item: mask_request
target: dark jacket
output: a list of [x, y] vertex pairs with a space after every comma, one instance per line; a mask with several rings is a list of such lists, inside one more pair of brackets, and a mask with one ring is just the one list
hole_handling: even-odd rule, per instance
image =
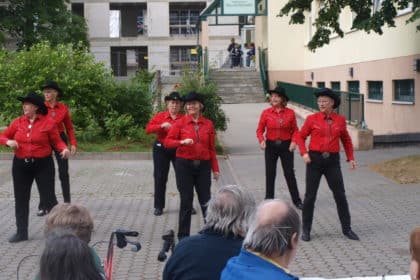
[[212, 280], [219, 279], [222, 270], [230, 258], [239, 254], [243, 239], [241, 238], [234, 238], [232, 234], [226, 237], [210, 229], [208, 229], [197, 235], [182, 239], [176, 247], [172, 255], [167, 262], [163, 272], [163, 280], [207, 280]]

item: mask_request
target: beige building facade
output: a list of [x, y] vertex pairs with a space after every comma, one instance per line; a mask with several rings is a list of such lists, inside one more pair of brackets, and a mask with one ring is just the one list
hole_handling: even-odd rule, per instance
[[276, 17], [287, 1], [268, 0], [268, 14], [266, 18], [262, 17], [256, 20], [257, 46], [267, 49], [269, 81], [272, 88], [278, 80], [286, 82], [316, 87], [328, 87], [345, 91], [361, 92], [364, 96], [365, 120], [369, 128], [373, 130], [376, 142], [389, 141], [420, 140], [420, 126], [417, 121], [420, 117], [420, 61], [420, 32], [416, 32], [416, 23], [406, 24], [406, 20], [410, 17], [412, 10], [400, 11], [396, 19], [396, 28], [384, 27], [382, 36], [375, 33], [368, 34], [362, 31], [351, 30], [352, 14], [349, 10], [344, 10], [340, 17], [340, 23], [345, 32], [344, 38], [332, 37], [329, 44], [312, 52], [307, 49], [306, 45], [314, 32], [314, 27], [310, 24], [317, 15], [319, 2], [315, 1], [304, 25], [289, 25], [289, 17]]

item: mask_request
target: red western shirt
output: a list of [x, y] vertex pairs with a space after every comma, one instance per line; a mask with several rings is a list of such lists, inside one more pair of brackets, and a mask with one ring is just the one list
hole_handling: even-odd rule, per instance
[[265, 138], [272, 141], [279, 140], [293, 140], [294, 142], [294, 137], [298, 130], [296, 118], [294, 111], [288, 108], [284, 107], [277, 112], [277, 108], [273, 106], [266, 109], [261, 114], [257, 129], [256, 131], [257, 137], [260, 143], [264, 140], [264, 131], [265, 133]]
[[51, 106], [48, 102], [45, 102], [46, 105], [48, 109], [48, 116], [50, 116], [57, 124], [58, 129], [59, 133], [66, 131], [67, 134], [69, 138], [70, 143], [72, 146], [76, 146], [77, 144], [73, 127], [69, 111], [67, 106], [60, 102], [56, 102], [55, 106]]
[[345, 118], [337, 113], [333, 112], [328, 116], [326, 113], [319, 112], [308, 116], [297, 137], [298, 141], [297, 142], [301, 155], [307, 153], [307, 150], [305, 146], [305, 141], [308, 136], [311, 136], [308, 150], [320, 152], [327, 152], [336, 153], [340, 151], [339, 139], [342, 141], [347, 158], [347, 160], [354, 160], [353, 147], [351, 138], [348, 132]]
[[157, 140], [162, 143], [164, 143], [165, 139], [166, 138], [169, 131], [169, 128], [162, 128], [161, 125], [162, 123], [167, 122], [171, 124], [172, 125], [179, 119], [184, 116], [180, 113], [178, 113], [175, 120], [171, 117], [169, 112], [167, 111], [163, 111], [165, 112], [160, 112], [155, 115], [149, 122], [146, 126], [146, 133], [150, 134], [151, 133], [156, 133], [157, 135]]
[[[173, 148], [177, 147], [176, 156], [181, 158], [193, 160], [211, 160], [211, 164], [213, 172], [219, 172], [219, 168], [215, 148], [215, 137], [216, 133], [212, 122], [204, 117], [200, 117], [195, 123], [192, 118], [193, 117], [187, 115], [178, 120], [171, 128], [164, 143], [165, 147]], [[193, 139], [193, 144], [187, 145], [181, 145], [180, 141], [187, 138]]]
[[60, 137], [55, 121], [48, 116], [40, 115], [37, 116], [31, 126], [31, 124], [27, 116], [24, 115], [14, 120], [8, 128], [0, 134], [0, 144], [5, 145], [8, 140], [15, 140], [18, 144], [18, 148], [14, 151], [17, 158], [42, 158], [51, 155], [53, 146], [55, 150], [62, 152], [67, 147]]

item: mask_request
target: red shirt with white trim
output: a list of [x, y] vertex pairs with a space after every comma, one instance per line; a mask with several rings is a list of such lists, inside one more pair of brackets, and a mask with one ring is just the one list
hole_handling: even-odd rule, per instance
[[168, 133], [170, 128], [162, 128], [161, 125], [162, 123], [167, 122], [171, 124], [172, 125], [179, 119], [184, 115], [180, 113], [177, 114], [176, 119], [173, 119], [168, 111], [163, 111], [165, 112], [160, 112], [155, 115], [149, 122], [146, 126], [146, 132], [147, 134], [156, 133], [157, 135], [157, 140], [162, 143], [164, 143], [164, 141]]
[[[165, 146], [169, 148], [177, 148], [176, 157], [192, 160], [210, 160], [213, 172], [219, 172], [219, 167], [215, 147], [215, 139], [216, 133], [212, 122], [202, 116], [195, 122], [190, 115], [186, 115], [180, 119], [171, 127], [164, 143]], [[193, 144], [187, 145], [181, 145], [180, 141], [187, 138], [193, 139]]]
[[346, 119], [342, 116], [334, 112], [333, 112], [328, 115], [322, 112], [318, 112], [307, 117], [305, 122], [298, 134], [297, 141], [301, 155], [304, 155], [307, 151], [305, 144], [306, 139], [310, 134], [309, 151], [325, 152], [338, 153], [340, 150], [339, 140], [342, 142], [348, 161], [354, 160], [354, 154], [352, 141], [347, 129]]
[[60, 134], [61, 133], [65, 131], [69, 138], [70, 143], [72, 146], [76, 146], [77, 144], [73, 127], [70, 115], [70, 113], [67, 106], [60, 102], [56, 102], [55, 106], [51, 106], [48, 102], [45, 102], [46, 107], [47, 105], [48, 111], [48, 116], [50, 116], [57, 123], [57, 127]]
[[[296, 118], [294, 111], [286, 107], [283, 107], [278, 110], [276, 107], [272, 106], [272, 107], [265, 109], [261, 114], [256, 133], [259, 143], [266, 139], [271, 141], [280, 140], [284, 141], [286, 140], [290, 140], [294, 141], [294, 138], [298, 130]], [[265, 132], [265, 138], [263, 137]]]
[[60, 137], [55, 121], [47, 116], [41, 115], [37, 115], [32, 124], [27, 116], [24, 115], [14, 120], [8, 128], [0, 134], [0, 144], [5, 145], [8, 140], [15, 140], [18, 144], [18, 148], [14, 151], [17, 158], [43, 158], [51, 155], [53, 146], [55, 150], [62, 152], [67, 147]]

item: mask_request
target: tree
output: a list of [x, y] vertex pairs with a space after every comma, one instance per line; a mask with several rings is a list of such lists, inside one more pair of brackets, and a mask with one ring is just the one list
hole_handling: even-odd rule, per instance
[[[340, 26], [339, 19], [339, 15], [344, 8], [349, 7], [356, 16], [353, 20], [352, 29], [363, 30], [368, 33], [372, 31], [381, 35], [383, 33], [382, 28], [385, 24], [391, 27], [395, 27], [395, 23], [394, 19], [397, 15], [398, 10], [407, 8], [411, 2], [412, 4], [413, 15], [407, 21], [407, 23], [417, 21], [420, 17], [420, 0], [409, 1], [409, 0], [327, 0], [323, 1], [314, 24], [316, 31], [308, 44], [308, 48], [313, 51], [322, 46], [329, 43], [330, 36], [334, 33], [343, 38], [344, 33]], [[305, 12], [310, 11], [313, 0], [289, 0], [287, 4], [282, 8], [278, 16], [291, 15], [290, 24], [303, 24], [305, 20]], [[420, 23], [417, 27], [417, 31], [420, 31]]]
[[8, 36], [17, 40], [17, 45], [19, 49], [28, 48], [37, 43], [43, 41], [49, 41], [53, 46], [62, 43], [71, 43], [76, 47], [81, 41], [84, 46], [88, 46], [86, 21], [82, 17], [75, 15], [68, 9], [66, 4], [70, 3], [70, 0], [10, 0], [6, 6], [0, 6], [0, 44]]

